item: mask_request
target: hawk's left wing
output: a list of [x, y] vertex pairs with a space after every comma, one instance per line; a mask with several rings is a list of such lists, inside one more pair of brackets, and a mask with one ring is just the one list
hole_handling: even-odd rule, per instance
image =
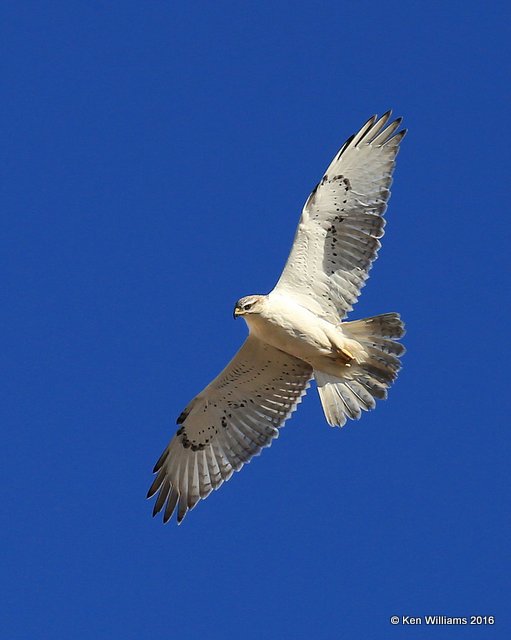
[[260, 453], [262, 447], [269, 446], [306, 391], [313, 371], [308, 364], [269, 345], [250, 335], [232, 361], [185, 409], [178, 419], [179, 429], [156, 464], [154, 471], [157, 475], [148, 493], [149, 498], [159, 491], [153, 512], [155, 516], [165, 505], [164, 522], [169, 521], [177, 505], [178, 509], [177, 521], [181, 522], [188, 510], [193, 508], [200, 499], [204, 499], [254, 456]]
[[384, 215], [390, 194], [390, 188], [395, 161], [405, 130], [395, 133], [401, 122], [400, 118], [386, 126], [390, 116], [388, 111], [378, 121], [375, 115], [354, 135], [349, 138], [331, 163], [319, 184], [313, 191], [305, 204], [289, 258], [274, 291], [294, 298], [307, 308], [331, 321], [337, 322], [349, 312], [356, 301], [380, 246], [379, 238], [383, 235]]

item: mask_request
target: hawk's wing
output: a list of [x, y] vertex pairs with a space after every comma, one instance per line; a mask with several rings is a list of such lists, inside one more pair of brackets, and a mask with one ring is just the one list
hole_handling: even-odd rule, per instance
[[260, 453], [262, 447], [269, 446], [273, 438], [278, 436], [278, 430], [296, 407], [308, 387], [313, 370], [304, 362], [272, 347], [250, 335], [232, 361], [186, 408], [177, 420], [180, 427], [153, 469], [157, 476], [148, 493], [149, 498], [159, 490], [153, 513], [158, 513], [165, 505], [164, 522], [168, 521], [178, 505], [178, 523], [198, 501], [205, 498], [254, 456]]
[[383, 235], [384, 221], [383, 217], [390, 194], [389, 189], [399, 145], [407, 130], [394, 134], [402, 121], [398, 119], [386, 126], [390, 116], [390, 110], [377, 121], [375, 115], [354, 135], [349, 138], [331, 163], [322, 179], [311, 194], [305, 204], [288, 261], [274, 290], [296, 299], [304, 306], [324, 317], [336, 322], [350, 311], [359, 294], [380, 246], [379, 238]]

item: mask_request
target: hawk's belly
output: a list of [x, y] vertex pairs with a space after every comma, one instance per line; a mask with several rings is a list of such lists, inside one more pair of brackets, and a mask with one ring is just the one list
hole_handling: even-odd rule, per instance
[[265, 311], [264, 315], [249, 315], [245, 317], [251, 333], [274, 347], [305, 361], [310, 362], [321, 356], [331, 356], [333, 352], [333, 341], [336, 342], [342, 334], [337, 327], [297, 304], [286, 300], [285, 302], [275, 301]]

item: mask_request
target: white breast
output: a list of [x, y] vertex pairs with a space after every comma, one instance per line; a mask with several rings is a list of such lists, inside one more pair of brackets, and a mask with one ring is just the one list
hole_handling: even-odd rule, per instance
[[334, 326], [324, 319], [320, 318], [291, 299], [278, 295], [272, 294], [267, 297], [264, 312], [260, 314], [249, 314], [245, 317], [251, 333], [260, 339], [285, 352], [307, 361], [320, 355], [326, 355], [331, 353], [331, 342], [328, 337]]

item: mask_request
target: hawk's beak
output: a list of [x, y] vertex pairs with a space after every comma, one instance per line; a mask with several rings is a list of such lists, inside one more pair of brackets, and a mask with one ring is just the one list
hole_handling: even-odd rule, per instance
[[236, 319], [239, 315], [243, 314], [242, 313], [239, 307], [237, 305], [234, 307], [233, 314], [233, 318]]

